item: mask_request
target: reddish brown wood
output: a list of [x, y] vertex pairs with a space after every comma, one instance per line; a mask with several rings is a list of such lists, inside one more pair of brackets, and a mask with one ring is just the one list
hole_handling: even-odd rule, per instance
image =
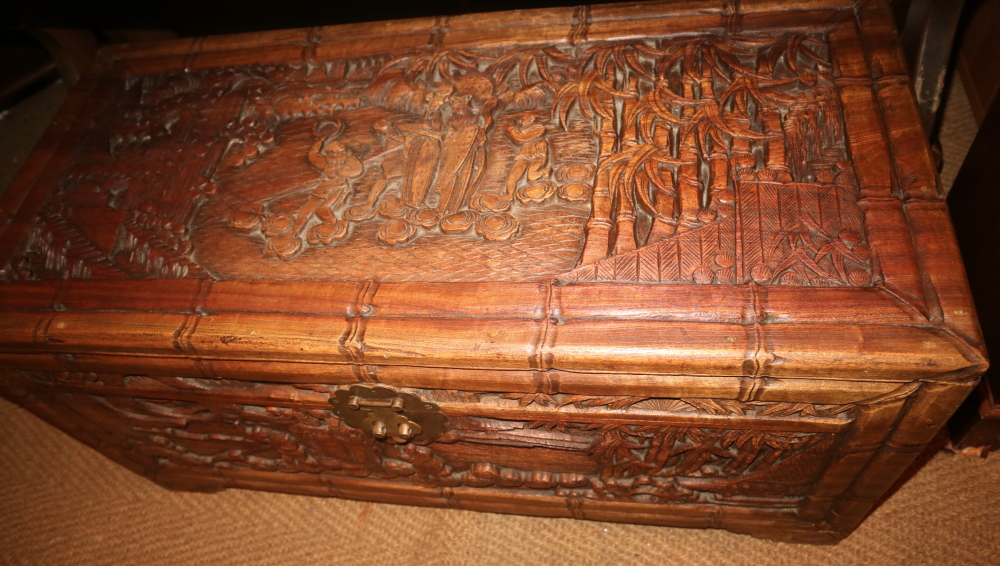
[[[744, 2], [597, 6], [341, 26], [106, 48], [1, 204], [0, 390], [109, 456], [171, 488], [208, 490], [239, 487], [489, 511], [720, 528], [783, 540], [835, 543], [855, 527], [976, 383], [986, 364], [978, 326], [887, 8], [882, 2]], [[448, 430], [424, 439], [421, 411], [441, 411]]]

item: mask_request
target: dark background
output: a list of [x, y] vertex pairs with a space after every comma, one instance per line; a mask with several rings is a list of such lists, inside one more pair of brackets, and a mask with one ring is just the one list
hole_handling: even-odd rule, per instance
[[355, 23], [360, 22], [535, 8], [579, 5], [586, 0], [325, 0], [0, 0], [0, 112], [60, 78], [70, 87], [100, 46], [110, 43], [164, 39]]
[[410, 1], [358, 0], [353, 1], [331, 0], [136, 0], [129, 2], [106, 0], [9, 0], [5, 8], [0, 8], [0, 21], [8, 30], [22, 24], [42, 27], [86, 27], [99, 34], [98, 40], [108, 40], [115, 30], [170, 30], [182, 37], [318, 26], [358, 22], [557, 6], [574, 6], [585, 2], [581, 0], [417, 0]]

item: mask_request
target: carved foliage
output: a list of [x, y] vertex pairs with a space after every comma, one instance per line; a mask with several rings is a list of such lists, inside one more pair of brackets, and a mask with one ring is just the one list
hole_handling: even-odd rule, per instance
[[[305, 64], [238, 67], [130, 78], [84, 144], [30, 238], [24, 255], [3, 268], [3, 277], [175, 277], [224, 276], [233, 259], [213, 248], [258, 249], [251, 266], [304, 258], [284, 276], [346, 275], [346, 257], [363, 262], [365, 276], [431, 277], [445, 266], [454, 279], [557, 275], [563, 280], [722, 284], [871, 285], [868, 248], [824, 38], [817, 34], [751, 37], [719, 35], [504, 49], [433, 50]], [[417, 261], [442, 261], [424, 273], [388, 251], [399, 246], [414, 247]], [[357, 248], [347, 256], [328, 252], [337, 245]]]
[[788, 452], [793, 453], [824, 436], [808, 433], [793, 433], [749, 430], [745, 431], [639, 425], [610, 424], [599, 426], [598, 433], [599, 439], [589, 451], [602, 462], [601, 480], [645, 475], [654, 476], [731, 476], [744, 474], [751, 465], [765, 470]]
[[582, 266], [560, 277], [564, 280], [742, 284], [750, 280], [771, 284], [812, 285], [870, 285], [871, 271], [853, 173], [846, 154], [837, 96], [823, 39], [809, 34], [766, 39], [758, 37], [698, 37], [652, 44], [642, 42], [612, 46], [595, 46], [578, 76], [561, 90], [556, 110], [564, 114], [575, 104], [582, 112], [600, 117], [601, 153]]
[[[504, 395], [524, 407], [535, 404], [550, 408], [545, 420], [523, 421], [476, 417], [453, 417], [451, 431], [434, 443], [377, 441], [369, 433], [347, 426], [329, 409], [277, 406], [232, 400], [297, 398], [315, 406], [334, 389], [330, 386], [300, 386], [304, 393], [293, 393], [293, 386], [199, 379], [42, 373], [31, 376], [40, 383], [57, 383], [88, 391], [74, 396], [73, 409], [102, 422], [111, 416], [133, 431], [128, 435], [108, 436], [106, 441], [118, 448], [153, 457], [163, 464], [309, 474], [337, 474], [409, 481], [422, 486], [453, 487], [458, 485], [549, 490], [556, 495], [604, 499], [625, 499], [642, 502], [693, 501], [717, 498], [801, 495], [818, 472], [835, 436], [831, 433], [795, 432], [793, 420], [788, 431], [744, 430], [701, 425], [633, 424], [587, 418], [596, 412], [641, 410], [694, 415], [755, 415], [759, 417], [804, 419], [842, 415], [853, 407], [699, 399], [680, 400], [562, 395], [535, 397]], [[456, 465], [437, 452], [441, 443], [472, 446], [489, 445], [577, 452], [592, 458], [598, 471], [594, 474], [513, 467], [485, 461]], [[132, 388], [152, 395], [157, 390], [184, 394], [185, 400], [159, 400], [103, 395], [102, 389]], [[475, 399], [455, 393], [446, 398]]]
[[607, 407], [613, 409], [625, 409], [647, 398], [640, 397], [606, 396], [562, 395], [550, 395], [542, 393], [509, 393], [500, 396], [504, 399], [518, 400], [519, 406], [523, 407], [533, 404], [561, 407], [572, 405], [578, 408], [591, 407]]
[[[508, 393], [500, 396], [506, 400], [516, 400], [521, 408], [535, 403], [541, 406], [565, 407], [571, 405], [578, 408], [603, 408], [626, 411], [631, 408], [664, 412], [692, 412], [715, 415], [764, 416], [786, 416], [797, 415], [809, 417], [836, 417], [852, 413], [855, 409], [854, 405], [822, 405], [799, 403], [756, 401], [741, 402], [736, 400], [695, 398], [679, 399], [651, 398], [627, 396], [594, 396], [559, 394], [552, 395], [541, 393]], [[489, 396], [480, 394], [481, 399]]]

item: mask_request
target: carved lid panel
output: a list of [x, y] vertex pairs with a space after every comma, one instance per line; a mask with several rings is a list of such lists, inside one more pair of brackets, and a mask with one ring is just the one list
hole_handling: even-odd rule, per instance
[[149, 73], [109, 73], [102, 82], [107, 94], [75, 153], [62, 170], [41, 213], [3, 271], [4, 279], [164, 277], [414, 281], [609, 281], [655, 283], [868, 286], [874, 279], [856, 172], [850, 157], [836, 63], [827, 29], [742, 33], [737, 30], [627, 40], [563, 41], [524, 46], [429, 47], [409, 51]]

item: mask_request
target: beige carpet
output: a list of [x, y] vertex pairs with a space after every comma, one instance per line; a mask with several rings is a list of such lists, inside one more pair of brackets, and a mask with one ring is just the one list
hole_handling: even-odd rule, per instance
[[[708, 565], [931, 565], [935, 566], [1000, 564], [1000, 454], [985, 459], [942, 452], [935, 454], [845, 541], [833, 547], [780, 544], [719, 531], [666, 528], [417, 508], [235, 490], [210, 495], [169, 492], [116, 465], [13, 404], [0, 400], [0, 564], [90, 565], [183, 564], [223, 565], [228, 564], [329, 564], [386, 565], [591, 564]], [[0, 118], [0, 140], [19, 140], [0, 145], [0, 180], [6, 179], [3, 166], [19, 160], [47, 122], [62, 95], [54, 86]], [[954, 124], [956, 111], [948, 109], [944, 156], [960, 160], [975, 130], [975, 123]], [[951, 105], [964, 102], [964, 92], [951, 97]], [[947, 169], [943, 176], [948, 184], [955, 174]]]
[[973, 141], [978, 128], [973, 114], [972, 109], [961, 81], [956, 75], [949, 90], [939, 132], [942, 152], [942, 165], [940, 176], [945, 195], [949, 191], [960, 169], [962, 163]]

